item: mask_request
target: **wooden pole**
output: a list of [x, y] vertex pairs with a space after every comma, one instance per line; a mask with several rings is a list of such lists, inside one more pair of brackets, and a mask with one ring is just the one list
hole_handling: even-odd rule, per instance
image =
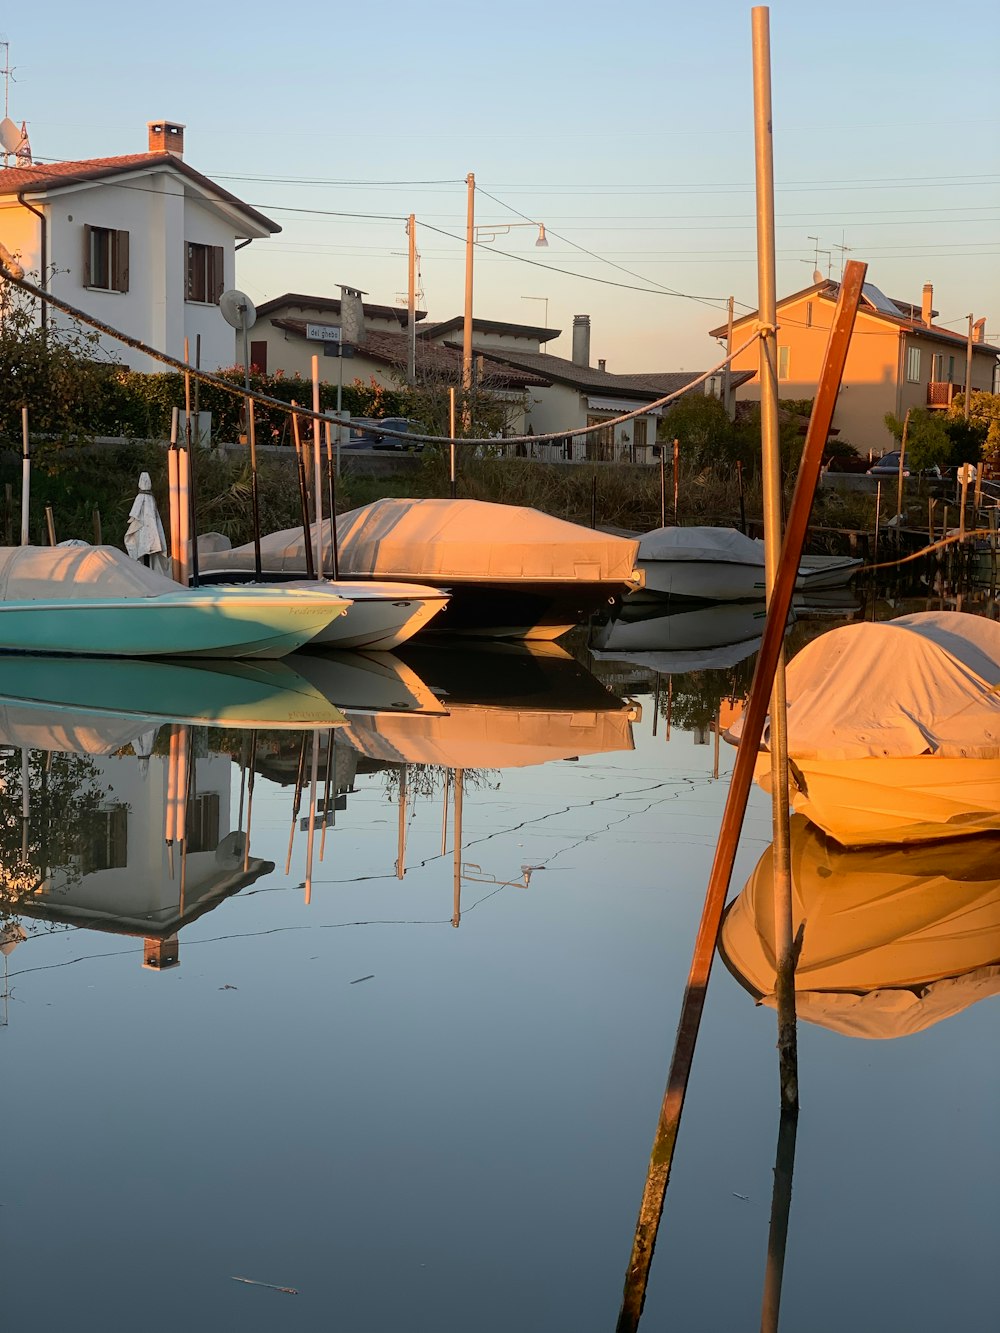
[[463, 828], [464, 769], [456, 768], [454, 779], [454, 842], [453, 865], [453, 914], [451, 923], [454, 928], [459, 928], [461, 920], [461, 863]]
[[402, 880], [405, 875], [406, 808], [407, 789], [407, 768], [404, 763], [400, 773], [398, 816], [398, 831], [397, 854], [395, 872], [397, 879]]
[[300, 745], [300, 751], [293, 797], [293, 804], [290, 828], [290, 833], [285, 866], [285, 875], [289, 873], [295, 830], [301, 804], [304, 776], [306, 744], [306, 735], [303, 734]]
[[246, 813], [246, 828], [244, 841], [243, 871], [247, 872], [249, 864], [250, 844], [253, 800], [255, 780], [255, 771], [258, 735], [257, 729], [253, 729], [251, 735], [250, 752], [248, 762], [247, 802]]
[[778, 1333], [780, 1302], [790, 1212], [798, 1116], [796, 1111], [782, 1111], [780, 1120], [773, 1179], [772, 1200], [761, 1319], [761, 1333]]
[[737, 460], [736, 464], [740, 519], [740, 531], [745, 535], [747, 531], [747, 527], [743, 470], [743, 465], [742, 460]]
[[98, 546], [103, 544], [101, 513], [99, 507], [94, 506], [92, 513], [92, 517], [94, 544]]
[[802, 456], [777, 573], [744, 720], [682, 1006], [675, 1044], [635, 1231], [616, 1333], [632, 1333], [638, 1326], [678, 1132], [723, 911], [768, 706], [771, 684], [782, 645], [812, 504], [866, 272], [867, 265], [851, 259], [845, 268]]
[[320, 862], [324, 860], [326, 834], [331, 808], [331, 800], [335, 801], [336, 795], [332, 788], [335, 775], [335, 748], [334, 731], [331, 727], [327, 733], [327, 754], [324, 778], [323, 821], [320, 840]]
[[895, 537], [897, 547], [901, 541], [904, 483], [904, 475], [906, 448], [911, 409], [907, 409], [904, 420], [899, 456], [897, 484], [896, 524]]
[[673, 444], [673, 520], [675, 526], [678, 521], [679, 489], [679, 439], [674, 437]]
[[[765, 560], [765, 586], [768, 603], [772, 598], [782, 540], [782, 483], [778, 412], [776, 278], [769, 8], [758, 5], [751, 10], [752, 25], [758, 273], [759, 363], [761, 422], [761, 463]], [[777, 1019], [781, 1098], [783, 1108], [797, 1106], [797, 1067], [789, 823], [788, 778], [784, 653], [782, 648], [775, 663], [770, 713], [770, 756], [771, 764]]]
[[964, 418], [967, 422], [970, 418], [971, 406], [973, 357], [974, 329], [974, 317], [971, 312], [968, 317], [967, 351], [966, 362], [966, 379], [964, 399]]
[[[313, 481], [315, 532], [315, 567], [318, 577], [322, 577], [324, 564], [322, 540], [323, 508], [322, 438], [320, 417], [316, 414], [313, 418]], [[319, 355], [313, 355], [311, 359], [312, 391], [312, 400], [313, 412], [319, 414], [320, 407]]]
[[178, 412], [175, 406], [171, 412], [171, 422], [170, 439], [167, 457], [168, 483], [168, 511], [170, 535], [170, 547], [172, 570], [172, 576], [176, 582], [183, 582], [183, 567], [180, 548], [180, 535], [178, 507], [178, 451], [177, 447], [178, 425]]
[[255, 579], [258, 583], [262, 581], [262, 564], [257, 463], [255, 435], [255, 401], [249, 394], [247, 400], [247, 420], [251, 470], [251, 498], [255, 567]]
[[[300, 498], [301, 520], [303, 532], [305, 558], [307, 577], [311, 580], [316, 579], [309, 514], [308, 490], [303, 450], [299, 430], [298, 416], [293, 411], [292, 418], [293, 440], [297, 458], [297, 469]], [[296, 406], [293, 399], [292, 406]]]
[[49, 544], [52, 548], [57, 545], [53, 508], [51, 504], [45, 504], [45, 515]]
[[318, 781], [318, 763], [319, 759], [318, 742], [318, 732], [314, 729], [311, 733], [311, 765], [309, 809], [304, 894], [305, 905], [311, 905], [313, 863], [315, 836], [315, 822]]
[[407, 383], [412, 386], [415, 382], [416, 310], [416, 259], [415, 214], [410, 214], [407, 222], [408, 252], [408, 290], [407, 313]]
[[336, 504], [336, 492], [335, 467], [332, 443], [332, 425], [328, 420], [325, 424], [325, 437], [327, 460], [328, 503], [329, 511], [330, 538], [331, 556], [331, 573], [334, 580], [339, 579], [339, 561]]
[[[192, 428], [192, 401], [190, 372], [186, 369], [184, 374], [185, 390], [185, 445], [189, 498], [189, 530], [191, 538], [190, 553], [190, 579], [192, 586], [200, 586], [199, 561], [197, 545], [197, 488], [195, 458], [195, 433]], [[186, 366], [189, 358], [189, 339], [184, 337], [184, 360]]]
[[449, 387], [449, 430], [450, 440], [449, 455], [450, 459], [449, 468], [451, 498], [455, 499], [457, 494], [456, 449], [455, 437], [456, 433], [456, 418], [455, 391], [454, 387]]
[[441, 848], [440, 852], [441, 856], [445, 856], [446, 848], [448, 817], [448, 805], [450, 789], [451, 771], [449, 768], [445, 773], [445, 782], [443, 796], [442, 825], [441, 836]]
[[666, 527], [666, 491], [665, 468], [665, 456], [666, 446], [664, 442], [660, 447], [659, 461], [660, 467], [660, 527]]
[[22, 408], [22, 477], [20, 545], [25, 546], [30, 544], [29, 532], [31, 463], [30, 458], [29, 423], [29, 410], [26, 406]]

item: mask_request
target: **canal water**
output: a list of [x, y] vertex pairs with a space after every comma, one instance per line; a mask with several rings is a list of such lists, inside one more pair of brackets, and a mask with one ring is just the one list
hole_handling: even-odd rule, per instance
[[[27, 679], [0, 707], [4, 968], [0, 1042], [5, 1132], [0, 1194], [5, 1326], [11, 1330], [356, 1330], [360, 1333], [599, 1333], [614, 1329], [677, 1017], [735, 751], [717, 736], [748, 684], [752, 657], [721, 645], [703, 670], [690, 643], [671, 642], [655, 661], [607, 646], [592, 657], [583, 638], [544, 652], [411, 649], [396, 675], [375, 663], [368, 695], [345, 666], [341, 721], [305, 735], [293, 727], [248, 729], [249, 710], [211, 727], [151, 726], [128, 712], [142, 697], [143, 673], [95, 712], [37, 707], [41, 687]], [[799, 1027], [801, 1096], [782, 1294], [782, 1328], [816, 1333], [996, 1324], [1000, 1082], [991, 968], [980, 966], [971, 986], [955, 980], [922, 1023], [887, 1004], [846, 1018], [817, 1007]], [[697, 1333], [759, 1327], [779, 1124], [774, 1012], [716, 962], [641, 1326]], [[751, 877], [770, 844], [768, 798], [753, 789], [731, 894]], [[990, 920], [982, 841], [953, 854], [950, 879], [975, 884], [976, 921]], [[835, 607], [792, 628], [791, 650], [844, 615]], [[892, 942], [892, 911], [872, 928], [871, 954]], [[892, 988], [891, 965], [878, 956], [864, 984]], [[1000, 959], [1000, 909], [985, 958]], [[996, 615], [985, 596], [964, 609]], [[880, 617], [917, 608], [879, 604]]]

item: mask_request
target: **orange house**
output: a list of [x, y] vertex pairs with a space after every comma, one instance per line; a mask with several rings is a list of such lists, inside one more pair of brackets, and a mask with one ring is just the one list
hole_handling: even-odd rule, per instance
[[[851, 443], [859, 453], [880, 455], [893, 445], [883, 419], [889, 411], [901, 419], [910, 408], [947, 408], [956, 393], [964, 392], [969, 341], [966, 335], [935, 325], [932, 284], [924, 284], [921, 306], [886, 297], [876, 286], [865, 283], [833, 422], [841, 440]], [[840, 284], [826, 279], [777, 302], [778, 381], [780, 398], [811, 398], [815, 395]], [[985, 341], [985, 318], [973, 326], [971, 383], [973, 390], [993, 391], [999, 350]], [[760, 327], [757, 310], [733, 322], [733, 346], [738, 346]], [[733, 361], [733, 371], [757, 370], [759, 353], [756, 342]], [[738, 391], [742, 400], [760, 400], [760, 382], [757, 374]], [[725, 339], [726, 325], [712, 330], [711, 337]]]

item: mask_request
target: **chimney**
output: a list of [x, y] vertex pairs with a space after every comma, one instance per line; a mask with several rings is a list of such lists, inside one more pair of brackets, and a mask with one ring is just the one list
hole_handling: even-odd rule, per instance
[[363, 297], [366, 293], [348, 286], [341, 284], [341, 325], [343, 342], [356, 346], [361, 344], [364, 340], [365, 331]]
[[975, 321], [973, 325], [973, 341], [976, 343], [985, 343], [986, 339], [985, 326], [986, 328], [986, 318], [984, 317]]
[[606, 371], [606, 359], [598, 359], [598, 368], [600, 372], [605, 373]]
[[574, 364], [583, 367], [590, 367], [590, 315], [575, 315], [573, 320], [572, 343], [572, 360]]
[[930, 326], [933, 312], [932, 308], [933, 304], [933, 287], [931, 283], [925, 283], [923, 287], [921, 320], [925, 325]]
[[182, 124], [165, 120], [147, 122], [149, 152], [168, 152], [179, 158], [183, 158], [184, 140], [184, 131], [186, 127]]

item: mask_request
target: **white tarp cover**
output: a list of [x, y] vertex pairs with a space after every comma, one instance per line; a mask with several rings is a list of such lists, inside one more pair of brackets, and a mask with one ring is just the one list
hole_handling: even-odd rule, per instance
[[145, 720], [115, 717], [75, 718], [64, 709], [47, 710], [11, 703], [0, 703], [0, 743], [18, 748], [43, 750], [48, 752], [99, 755], [113, 754], [138, 738], [149, 724]]
[[108, 547], [0, 547], [0, 601], [11, 602], [19, 601], [151, 598], [180, 591], [182, 585], [132, 560], [116, 548]]
[[[989, 995], [1000, 993], [1000, 838], [986, 837], [921, 846], [842, 850], [829, 843], [799, 815], [790, 824], [794, 930], [804, 923], [802, 949], [796, 972], [796, 1007], [800, 1017], [854, 1037], [891, 1038], [919, 1031]], [[719, 946], [730, 967], [765, 1004], [775, 1007], [773, 861], [770, 847], [726, 915]]]
[[457, 706], [446, 716], [380, 714], [369, 718], [352, 718], [339, 735], [367, 757], [384, 761], [463, 768], [503, 768], [527, 766], [580, 755], [632, 750], [633, 742], [629, 708], [603, 711], [562, 711], [471, 705]]
[[[633, 573], [638, 543], [553, 518], [534, 509], [470, 500], [389, 498], [338, 516], [339, 573], [345, 578], [355, 576], [410, 579], [588, 581], [626, 582]], [[262, 538], [262, 567], [270, 571], [301, 571], [304, 567], [304, 544], [301, 529], [290, 529]], [[218, 556], [217, 568], [239, 568], [248, 558], [253, 566], [251, 545]], [[324, 522], [324, 564], [329, 562], [329, 523]]]
[[[919, 613], [882, 623], [861, 622], [834, 629], [814, 640], [795, 657], [787, 668], [788, 750], [792, 759], [843, 760], [878, 757], [900, 758], [926, 754], [957, 758], [1000, 759], [1000, 623], [961, 612], [936, 611]], [[737, 739], [741, 730], [739, 723], [730, 732]]]
[[666, 560], [733, 563], [764, 567], [764, 545], [746, 536], [735, 529], [704, 526], [668, 526], [652, 530], [639, 538], [639, 560]]
[[143, 471], [139, 477], [138, 492], [130, 511], [124, 540], [125, 550], [132, 559], [138, 560], [144, 557], [165, 553], [167, 549], [166, 541], [156, 502], [152, 494], [152, 484], [148, 472]]

